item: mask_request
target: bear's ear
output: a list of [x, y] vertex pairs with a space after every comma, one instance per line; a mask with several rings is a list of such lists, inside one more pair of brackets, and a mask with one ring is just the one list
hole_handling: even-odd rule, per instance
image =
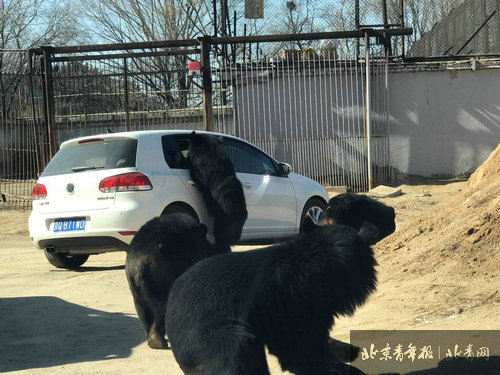
[[380, 233], [377, 227], [371, 223], [369, 222], [364, 222], [361, 227], [358, 233], [359, 236], [364, 243], [368, 245], [372, 245], [376, 243], [377, 243], [380, 238]]
[[190, 143], [194, 145], [200, 145], [202, 141], [203, 137], [198, 134], [194, 133], [196, 132], [194, 131], [190, 134], [189, 139]]
[[303, 229], [303, 233], [308, 233], [319, 227], [319, 225], [315, 223], [314, 222], [311, 217], [307, 216], [306, 216], [303, 221], [302, 226]]

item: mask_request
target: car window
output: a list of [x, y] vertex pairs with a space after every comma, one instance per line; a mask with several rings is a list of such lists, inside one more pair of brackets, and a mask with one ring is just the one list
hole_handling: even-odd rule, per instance
[[[272, 159], [257, 149], [242, 142], [224, 137], [222, 145], [233, 164], [236, 172], [264, 175], [278, 175], [276, 166]], [[165, 159], [169, 167], [175, 169], [188, 169], [188, 160], [189, 138], [189, 134], [181, 134], [179, 135], [166, 135], [162, 137], [163, 150]]]
[[162, 143], [165, 160], [168, 166], [173, 169], [188, 169], [188, 163], [187, 159], [189, 146], [189, 135], [183, 135], [166, 135], [162, 137]]
[[111, 139], [103, 141], [84, 143], [62, 148], [57, 152], [48, 164], [41, 175], [44, 177], [78, 172], [96, 169], [109, 169], [135, 167], [137, 147], [137, 139]]
[[270, 158], [262, 152], [255, 148], [242, 142], [227, 138], [224, 138], [222, 145], [232, 162], [236, 172], [245, 173], [264, 175], [271, 175], [275, 176], [278, 175], [275, 165], [271, 158]]

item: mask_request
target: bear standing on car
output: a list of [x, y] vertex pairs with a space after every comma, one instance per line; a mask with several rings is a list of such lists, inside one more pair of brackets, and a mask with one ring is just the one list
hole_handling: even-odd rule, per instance
[[165, 313], [170, 289], [175, 280], [187, 269], [196, 262], [213, 254], [214, 250], [206, 239], [207, 228], [190, 215], [181, 213], [173, 213], [154, 218], [143, 225], [134, 237], [127, 251], [126, 266], [126, 274], [133, 297], [136, 309], [145, 331], [149, 347], [156, 349], [166, 349], [168, 345], [164, 337], [165, 333]]
[[245, 199], [241, 182], [237, 179], [233, 165], [221, 144], [220, 139], [212, 135], [197, 134], [193, 131], [190, 136], [190, 141], [188, 155], [190, 173], [193, 180], [201, 191], [208, 210], [214, 219], [214, 235], [216, 245], [220, 252], [230, 252], [230, 245], [237, 243], [240, 238], [243, 226], [247, 218], [247, 212]]
[[349, 370], [359, 374], [358, 370], [339, 361], [332, 353], [329, 340], [329, 331], [336, 315], [351, 315], [357, 307], [363, 304], [376, 285], [376, 264], [370, 244], [374, 243], [378, 237], [378, 230], [371, 223], [365, 223], [358, 232], [348, 226], [339, 225], [316, 227], [288, 241], [269, 247], [250, 251], [218, 255], [197, 263], [178, 278], [171, 289], [166, 316], [167, 332], [176, 359], [185, 374], [228, 375], [269, 375], [264, 347], [268, 347], [270, 353], [277, 356], [282, 368], [296, 374], [339, 374]]

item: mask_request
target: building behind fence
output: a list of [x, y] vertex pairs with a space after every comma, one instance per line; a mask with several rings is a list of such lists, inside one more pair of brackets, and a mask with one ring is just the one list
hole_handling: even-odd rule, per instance
[[435, 22], [430, 30], [426, 31], [422, 37], [413, 44], [408, 52], [408, 56], [415, 57], [444, 56], [465, 55], [496, 54], [500, 53], [500, 0], [464, 0], [451, 2], [441, 18]]

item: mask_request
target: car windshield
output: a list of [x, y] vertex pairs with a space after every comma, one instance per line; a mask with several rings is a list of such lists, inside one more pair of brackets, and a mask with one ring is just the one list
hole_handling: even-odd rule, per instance
[[41, 175], [42, 177], [72, 173], [76, 173], [89, 170], [135, 167], [137, 144], [137, 139], [120, 139], [114, 140], [110, 139], [104, 141], [79, 144], [60, 149], [50, 161]]

